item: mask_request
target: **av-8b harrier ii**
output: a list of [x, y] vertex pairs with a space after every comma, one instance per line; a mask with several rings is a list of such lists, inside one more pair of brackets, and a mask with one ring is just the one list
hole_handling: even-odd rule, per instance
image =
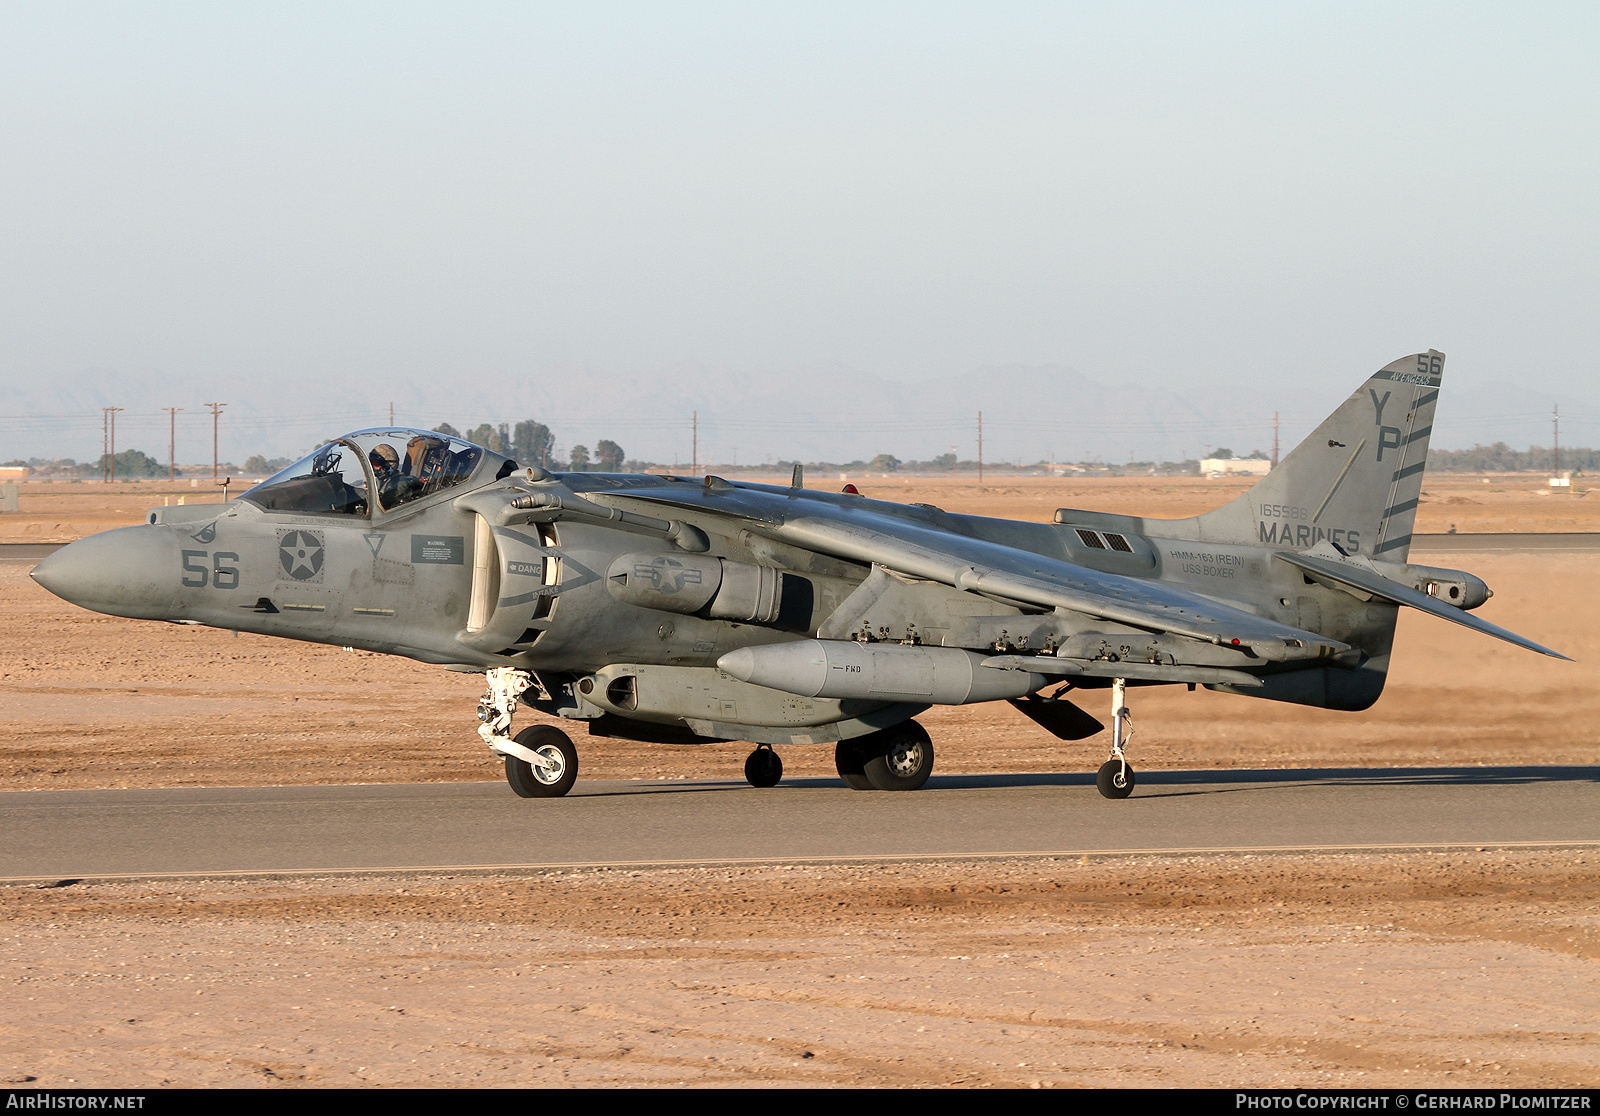
[[1110, 690], [1111, 757], [1098, 772], [1101, 794], [1126, 798], [1135, 782], [1124, 748], [1128, 687], [1179, 684], [1336, 710], [1365, 710], [1383, 691], [1399, 606], [1409, 606], [1547, 655], [1565, 657], [1469, 614], [1491, 594], [1471, 573], [1406, 563], [1444, 360], [1433, 351], [1394, 362], [1373, 375], [1277, 468], [1235, 501], [1201, 516], [1169, 521], [1062, 508], [1051, 523], [1006, 521], [805, 488], [798, 467], [791, 487], [669, 476], [546, 472], [438, 432], [379, 428], [346, 435], [224, 505], [155, 508], [145, 524], [86, 537], [43, 560], [32, 575], [56, 595], [95, 611], [355, 647], [488, 676], [477, 731], [504, 763], [510, 787], [522, 797], [564, 796], [577, 778], [578, 754], [568, 734], [545, 722], [511, 733], [518, 705], [587, 726], [589, 735], [662, 743], [752, 742], [745, 774], [754, 786], [774, 786], [783, 773], [778, 747], [833, 746], [839, 776], [853, 789], [910, 790], [924, 785], [933, 767], [933, 743], [914, 718], [931, 706], [1003, 700], [1063, 740], [1085, 739], [1106, 727], [1068, 696]]

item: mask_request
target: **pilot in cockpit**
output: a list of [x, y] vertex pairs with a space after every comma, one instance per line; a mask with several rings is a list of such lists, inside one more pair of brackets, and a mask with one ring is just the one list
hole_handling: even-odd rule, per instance
[[393, 446], [387, 443], [380, 443], [369, 452], [369, 460], [373, 469], [380, 504], [386, 511], [416, 496], [422, 487], [415, 478], [406, 475], [401, 471], [399, 454]]

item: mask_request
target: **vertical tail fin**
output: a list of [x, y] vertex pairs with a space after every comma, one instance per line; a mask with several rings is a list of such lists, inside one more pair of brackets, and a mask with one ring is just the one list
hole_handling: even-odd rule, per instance
[[1371, 377], [1270, 473], [1235, 501], [1197, 518], [1200, 539], [1238, 544], [1272, 545], [1305, 551], [1325, 538], [1347, 553], [1404, 563], [1409, 550], [1442, 374], [1443, 354], [1432, 350], [1390, 363]]

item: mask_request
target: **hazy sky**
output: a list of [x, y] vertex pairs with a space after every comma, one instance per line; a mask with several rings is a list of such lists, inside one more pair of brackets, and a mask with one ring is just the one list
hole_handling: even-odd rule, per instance
[[[1368, 370], [1430, 345], [1448, 352], [1457, 415], [1471, 416], [1474, 385], [1536, 384], [1600, 442], [1600, 6], [1592, 3], [777, 4], [7, 3], [0, 7], [0, 442], [23, 390], [99, 372], [228, 385], [308, 378], [336, 386], [439, 385], [480, 374], [590, 375], [601, 410], [609, 377], [698, 363], [762, 378], [836, 366], [913, 382], [1004, 363], [1068, 365], [1097, 380], [1235, 397], [1255, 411], [1326, 411]], [[1436, 444], [1542, 440], [1549, 429], [1532, 410], [1452, 437], [1442, 418]]]

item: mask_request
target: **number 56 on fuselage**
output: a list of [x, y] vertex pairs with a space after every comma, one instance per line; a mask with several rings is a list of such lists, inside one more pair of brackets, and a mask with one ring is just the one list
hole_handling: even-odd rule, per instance
[[1004, 700], [1063, 739], [1083, 739], [1106, 727], [1065, 696], [1073, 690], [1110, 689], [1112, 755], [1100, 772], [1101, 793], [1124, 798], [1135, 782], [1122, 747], [1127, 685], [1183, 684], [1342, 711], [1368, 708], [1383, 691], [1398, 608], [1406, 605], [1551, 656], [1556, 653], [1469, 614], [1491, 594], [1471, 573], [1406, 563], [1444, 360], [1432, 351], [1394, 362], [1373, 375], [1277, 468], [1235, 501], [1199, 517], [1167, 521], [1062, 508], [1051, 523], [1006, 521], [805, 488], [798, 468], [790, 487], [639, 474], [548, 473], [437, 432], [382, 428], [346, 435], [226, 504], [154, 509], [147, 524], [86, 537], [42, 561], [33, 576], [49, 590], [83, 607], [121, 616], [191, 623], [365, 649], [488, 676], [477, 731], [504, 760], [511, 788], [529, 798], [566, 794], [578, 771], [570, 737], [547, 722], [510, 733], [518, 705], [587, 725], [589, 734], [675, 744], [729, 740], [755, 743], [745, 771], [752, 784], [770, 787], [782, 776], [777, 747], [832, 745], [841, 778], [857, 789], [915, 789], [933, 768], [933, 743], [913, 718], [932, 705]]

